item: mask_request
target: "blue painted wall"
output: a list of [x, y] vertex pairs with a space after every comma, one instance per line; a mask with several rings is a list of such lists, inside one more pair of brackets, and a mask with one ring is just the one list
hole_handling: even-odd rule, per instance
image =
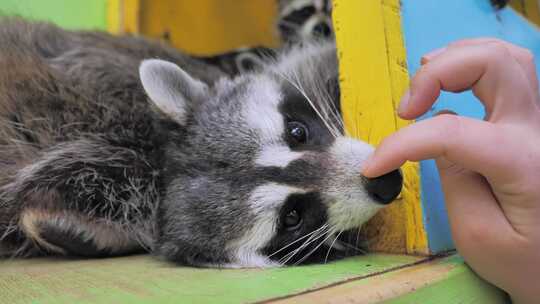
[[[434, 49], [442, 47], [453, 41], [466, 38], [481, 37], [497, 37], [530, 49], [540, 58], [540, 33], [536, 27], [509, 7], [497, 12], [490, 4], [490, 0], [402, 0], [402, 18], [409, 70], [412, 77], [420, 66], [420, 59], [422, 55]], [[432, 252], [439, 252], [454, 248], [450, 234], [444, 201], [439, 179], [434, 161], [421, 161], [421, 190], [422, 206], [424, 210], [424, 221], [428, 234], [428, 242]], [[462, 115], [478, 118], [482, 118], [484, 114], [482, 107], [471, 92], [461, 94], [443, 93], [433, 108], [420, 119], [425, 119], [433, 116], [433, 114], [443, 109], [450, 109]]]

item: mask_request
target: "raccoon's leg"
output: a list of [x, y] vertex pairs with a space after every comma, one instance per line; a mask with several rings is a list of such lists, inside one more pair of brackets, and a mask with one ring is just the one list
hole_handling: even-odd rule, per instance
[[43, 154], [41, 158], [18, 172], [14, 180], [10, 185], [11, 197], [19, 207], [15, 218], [18, 228], [18, 233], [25, 237], [19, 247], [19, 253], [25, 254], [45, 251], [51, 253], [90, 256], [118, 255], [150, 248], [152, 244], [153, 213], [157, 196], [156, 185], [157, 171], [152, 167], [142, 154], [130, 149], [114, 146], [102, 141], [80, 140], [59, 145]]
[[32, 242], [44, 250], [51, 253], [74, 255], [88, 257], [97, 257], [119, 255], [137, 251], [141, 249], [140, 245], [132, 236], [132, 235], [117, 223], [110, 221], [98, 219], [92, 219], [86, 216], [70, 211], [57, 212], [49, 210], [43, 210], [27, 208], [22, 213], [20, 219], [20, 224], [22, 229]]

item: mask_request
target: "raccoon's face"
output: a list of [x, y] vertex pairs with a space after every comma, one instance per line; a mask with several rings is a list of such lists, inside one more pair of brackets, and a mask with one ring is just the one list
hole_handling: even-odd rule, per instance
[[367, 179], [360, 174], [362, 164], [373, 150], [370, 145], [343, 135], [342, 121], [339, 115], [339, 94], [335, 50], [331, 44], [309, 45], [289, 51], [260, 73], [244, 75], [232, 80], [224, 79], [211, 88], [192, 78], [175, 65], [157, 60], [145, 61], [141, 66], [141, 79], [147, 93], [161, 111], [173, 121], [164, 172], [164, 191], [157, 217], [157, 237], [155, 249], [158, 254], [185, 264], [230, 267], [264, 267], [327, 259], [344, 248], [337, 238], [342, 232], [359, 227], [399, 194], [402, 184], [401, 174], [397, 171], [377, 179]]
[[330, 0], [279, 0], [279, 17], [277, 26], [282, 39], [287, 42], [305, 41], [314, 38], [331, 37], [333, 33], [331, 16], [332, 4]]

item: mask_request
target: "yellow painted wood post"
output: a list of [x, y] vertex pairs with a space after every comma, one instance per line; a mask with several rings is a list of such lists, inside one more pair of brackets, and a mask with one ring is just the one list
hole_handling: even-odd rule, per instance
[[519, 12], [531, 21], [537, 25], [540, 25], [540, 8], [538, 0], [510, 0], [510, 4], [513, 8]]
[[203, 56], [209, 56], [234, 50], [243, 47], [252, 47], [256, 46], [279, 47], [279, 39], [275, 24], [277, 13], [277, 6], [275, 1], [259, 0], [237, 0], [233, 2], [218, 0], [201, 0], [193, 1], [161, 0], [157, 1], [147, 0], [108, 0], [107, 13], [108, 30], [112, 33], [128, 33], [141, 34], [154, 38], [167, 40], [171, 45], [188, 53]]
[[[243, 47], [263, 46], [270, 47], [275, 47], [279, 46], [278, 34], [276, 30], [275, 23], [277, 12], [277, 6], [276, 1], [260, 0], [236, 0], [232, 1], [214, 0], [181, 1], [173, 0], [162, 0], [158, 1], [144, 0], [138, 0], [139, 6], [138, 32], [150, 37], [166, 39], [175, 47], [191, 54], [209, 56], [234, 50]], [[129, 2], [135, 0], [123, 0]]]
[[115, 34], [130, 33], [136, 34], [140, 32], [140, 4], [141, 0], [108, 0], [107, 5], [107, 25], [108, 31]]
[[[334, 0], [333, 14], [340, 65], [340, 78], [342, 97], [342, 105], [347, 131], [353, 136], [365, 140], [374, 145], [379, 144], [382, 139], [409, 123], [398, 118], [396, 112], [400, 98], [408, 86], [408, 74], [405, 48], [403, 42], [399, 0], [372, 0], [368, 1], [348, 0]], [[405, 179], [405, 186], [400, 198], [372, 220], [364, 230], [372, 250], [416, 254], [429, 254], [426, 232], [423, 223], [420, 193], [419, 170], [417, 164], [407, 163], [403, 168]]]
[[121, 32], [121, 23], [122, 13], [121, 0], [108, 0], [107, 3], [107, 28], [108, 32], [117, 34]]

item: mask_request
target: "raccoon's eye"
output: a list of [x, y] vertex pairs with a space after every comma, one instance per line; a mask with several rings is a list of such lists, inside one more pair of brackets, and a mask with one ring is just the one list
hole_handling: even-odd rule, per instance
[[288, 122], [287, 126], [287, 130], [288, 134], [294, 141], [295, 142], [301, 144], [306, 143], [309, 134], [307, 129], [305, 125], [299, 122], [294, 121], [292, 122]]
[[301, 216], [297, 210], [293, 209], [286, 214], [283, 220], [284, 227], [288, 230], [294, 230], [298, 228], [302, 222]]

